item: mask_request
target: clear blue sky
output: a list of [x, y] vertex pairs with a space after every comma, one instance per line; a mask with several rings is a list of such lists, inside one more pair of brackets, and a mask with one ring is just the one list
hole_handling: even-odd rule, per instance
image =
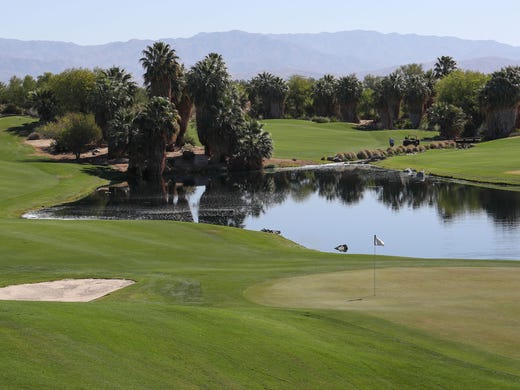
[[469, 1], [447, 0], [425, 1], [413, 0], [315, 0], [311, 1], [263, 0], [250, 1], [226, 0], [179, 1], [174, 0], [7, 0], [0, 7], [2, 14], [0, 26], [0, 37], [27, 40], [54, 40], [74, 42], [80, 44], [95, 44], [134, 39], [150, 39], [188, 37], [200, 32], [226, 31], [236, 29], [251, 32], [269, 33], [316, 32], [332, 32], [357, 29], [426, 35], [455, 36], [462, 38], [492, 40], [520, 46], [520, 0]]

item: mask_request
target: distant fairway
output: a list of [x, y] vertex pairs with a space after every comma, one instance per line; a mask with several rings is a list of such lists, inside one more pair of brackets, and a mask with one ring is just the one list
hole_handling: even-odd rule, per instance
[[412, 135], [421, 138], [436, 136], [438, 132], [419, 130], [390, 130], [366, 131], [355, 129], [356, 124], [340, 122], [318, 124], [311, 121], [279, 119], [277, 120], [266, 120], [262, 121], [265, 130], [271, 134], [274, 144], [274, 157], [284, 159], [297, 158], [317, 161], [324, 157], [334, 155], [341, 152], [357, 152], [364, 149], [387, 149], [390, 136], [394, 138], [398, 146], [406, 136]]
[[437, 268], [389, 268], [376, 271], [377, 296], [373, 297], [373, 270], [362, 270], [339, 272], [280, 279], [251, 287], [245, 292], [248, 298], [258, 303], [271, 306], [316, 309], [351, 310], [362, 311], [395, 322], [415, 327], [444, 338], [469, 344], [516, 359], [520, 358], [520, 304], [520, 269], [503, 267], [484, 268], [441, 267]]

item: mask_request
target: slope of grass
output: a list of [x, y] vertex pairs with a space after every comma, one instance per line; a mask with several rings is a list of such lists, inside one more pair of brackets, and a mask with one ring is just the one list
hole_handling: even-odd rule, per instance
[[[160, 221], [35, 221], [10, 218], [21, 210], [76, 196], [102, 180], [90, 174], [96, 167], [51, 163], [28, 156], [29, 150], [18, 145], [19, 139], [3, 131], [12, 124], [11, 119], [0, 119], [0, 177], [2, 185], [9, 179], [9, 195], [0, 194], [0, 286], [65, 278], [129, 278], [137, 283], [91, 303], [12, 302], [0, 300], [0, 387], [11, 388], [240, 388], [518, 388], [520, 384], [519, 361], [455, 341], [447, 341], [437, 336], [362, 313], [314, 309], [287, 309], [263, 307], [244, 299], [243, 291], [250, 286], [273, 279], [321, 273], [370, 268], [372, 259], [368, 256], [327, 254], [304, 249], [280, 237], [224, 227]], [[382, 268], [394, 267], [471, 266], [515, 267], [517, 263], [414, 259], [382, 257], [377, 260]]]
[[0, 216], [17, 216], [25, 210], [49, 205], [80, 197], [92, 191], [96, 187], [107, 181], [102, 180], [95, 176], [101, 168], [76, 164], [70, 164], [58, 163], [32, 155], [33, 151], [32, 147], [22, 144], [19, 138], [10, 134], [5, 130], [17, 128], [34, 120], [23, 117], [7, 117], [0, 119]]
[[438, 134], [434, 132], [417, 130], [400, 130], [364, 131], [355, 129], [353, 124], [340, 122], [319, 124], [310, 121], [298, 120], [264, 120], [264, 129], [271, 134], [274, 144], [274, 157], [286, 159], [294, 158], [318, 161], [323, 157], [334, 155], [340, 152], [357, 152], [364, 149], [374, 149], [381, 148], [386, 149], [389, 145], [389, 137], [395, 138], [396, 146], [400, 144], [405, 136], [415, 135], [420, 138], [431, 137]]
[[420, 154], [394, 157], [377, 164], [384, 167], [395, 169], [403, 169], [409, 167], [419, 170], [423, 170], [437, 175], [491, 183], [504, 183], [519, 186], [520, 182], [520, 136], [499, 140], [481, 143], [470, 149], [456, 150], [431, 150]]

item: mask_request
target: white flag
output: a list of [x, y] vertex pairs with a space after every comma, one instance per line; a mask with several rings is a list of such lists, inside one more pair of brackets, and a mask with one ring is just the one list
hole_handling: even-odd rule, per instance
[[384, 246], [384, 242], [379, 238], [375, 235], [374, 236], [374, 246]]

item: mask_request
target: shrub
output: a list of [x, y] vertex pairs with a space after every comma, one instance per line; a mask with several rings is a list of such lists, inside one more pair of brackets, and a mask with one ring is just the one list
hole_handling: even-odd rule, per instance
[[357, 156], [356, 153], [352, 152], [348, 152], [346, 153], [345, 154], [345, 158], [349, 161], [353, 161], [357, 160]]
[[3, 108], [2, 113], [2, 114], [7, 115], [21, 115], [23, 111], [22, 110], [22, 109], [14, 104], [10, 103], [9, 103]]
[[312, 121], [316, 123], [329, 123], [330, 121], [331, 120], [327, 117], [319, 116], [315, 116], [311, 118]]
[[41, 137], [40, 133], [36, 132], [34, 132], [30, 133], [27, 137], [27, 140], [37, 140], [41, 139]]
[[366, 152], [366, 151], [362, 150], [364, 151], [359, 151], [357, 154], [357, 158], [361, 160], [364, 160], [369, 158], [369, 156]]
[[444, 103], [435, 103], [428, 111], [428, 118], [430, 126], [438, 129], [442, 138], [451, 139], [458, 137], [463, 131], [467, 121], [467, 117], [462, 109], [453, 105]]
[[101, 129], [98, 127], [92, 114], [69, 113], [55, 121], [47, 124], [39, 129], [45, 135], [55, 140], [54, 147], [55, 152], [59, 152], [66, 151], [74, 153], [76, 159], [79, 159], [81, 153], [87, 150], [89, 146], [98, 142], [102, 137]]

